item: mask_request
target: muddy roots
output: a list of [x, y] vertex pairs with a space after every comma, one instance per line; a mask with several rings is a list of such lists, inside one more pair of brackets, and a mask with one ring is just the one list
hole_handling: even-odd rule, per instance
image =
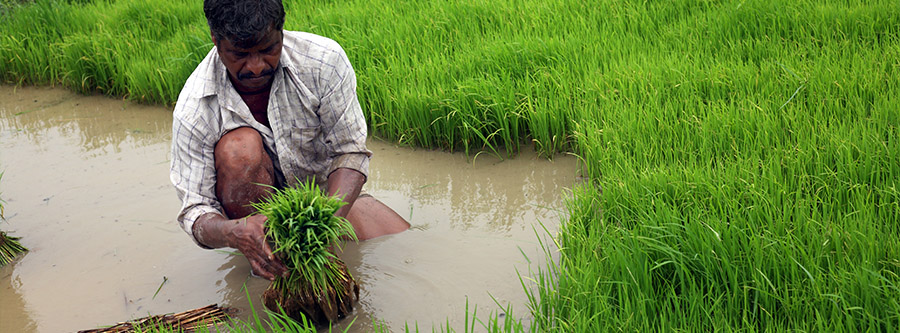
[[302, 286], [291, 286], [291, 290], [275, 289], [276, 283], [271, 284], [262, 296], [264, 305], [271, 311], [278, 313], [283, 312], [293, 319], [301, 321], [301, 314], [311, 321], [316, 324], [325, 324], [343, 318], [351, 312], [355, 301], [359, 299], [359, 288], [355, 281], [349, 273], [345, 264], [337, 259], [340, 269], [339, 284], [327, 289], [318, 295], [312, 292], [311, 286], [307, 283]]

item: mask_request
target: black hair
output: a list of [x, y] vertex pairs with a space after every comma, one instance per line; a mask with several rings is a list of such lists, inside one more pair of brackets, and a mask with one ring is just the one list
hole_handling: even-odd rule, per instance
[[218, 40], [226, 39], [240, 47], [248, 47], [257, 43], [270, 29], [282, 30], [285, 16], [284, 8], [281, 0], [204, 0], [204, 12], [212, 35]]

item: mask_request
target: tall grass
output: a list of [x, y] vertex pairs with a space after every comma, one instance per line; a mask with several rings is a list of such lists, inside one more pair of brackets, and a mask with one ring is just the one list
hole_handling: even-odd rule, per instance
[[[539, 327], [563, 330], [709, 330], [894, 331], [900, 328], [900, 191], [900, 113], [897, 109], [898, 3], [849, 4], [745, 2], [742, 6], [720, 5], [714, 15], [695, 15], [691, 20], [709, 23], [676, 31], [653, 30], [662, 34], [649, 51], [636, 51], [634, 67], [616, 70], [595, 82], [611, 91], [599, 111], [576, 121], [574, 138], [591, 184], [580, 189], [570, 204], [571, 216], [559, 234], [562, 259], [550, 269], [555, 280], [542, 280], [541, 301], [535, 305]], [[672, 47], [672, 57], [642, 57]]]
[[114, 96], [126, 96], [137, 101], [167, 103], [175, 100], [186, 79], [212, 45], [208, 38], [201, 38], [208, 33], [202, 11], [202, 3], [187, 1], [121, 1], [117, 2], [97, 1], [84, 4], [79, 1], [36, 1], [32, 5], [13, 7], [9, 15], [0, 18], [3, 33], [0, 39], [0, 76], [6, 82], [20, 84], [59, 84], [84, 93], [96, 92]]
[[[309, 31], [336, 39], [347, 51], [359, 77], [359, 94], [370, 126], [378, 136], [414, 145], [470, 152], [483, 150], [511, 155], [530, 141], [541, 153], [574, 152], [582, 158], [587, 182], [576, 190], [570, 204], [570, 216], [559, 232], [560, 259], [545, 269], [533, 294], [534, 329], [568, 331], [623, 330], [897, 330], [900, 325], [900, 191], [900, 102], [900, 3], [892, 0], [861, 1], [707, 0], [645, 1], [614, 0], [584, 1], [467, 0], [462, 2], [353, 0], [289, 2], [286, 28]], [[164, 1], [145, 12], [141, 1], [122, 0], [81, 6], [44, 1], [18, 9], [0, 25], [0, 76], [10, 83], [61, 83], [73, 88], [128, 96], [140, 100], [171, 102], [191, 68], [210, 47], [198, 3]], [[175, 17], [165, 30], [155, 23]]]

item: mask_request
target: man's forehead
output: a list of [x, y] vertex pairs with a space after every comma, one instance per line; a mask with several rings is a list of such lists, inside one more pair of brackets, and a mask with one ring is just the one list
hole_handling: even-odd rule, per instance
[[282, 35], [280, 31], [275, 31], [271, 29], [265, 33], [261, 34], [256, 37], [237, 41], [226, 38], [227, 41], [231, 49], [240, 50], [247, 50], [259, 47], [264, 47], [279, 41]]

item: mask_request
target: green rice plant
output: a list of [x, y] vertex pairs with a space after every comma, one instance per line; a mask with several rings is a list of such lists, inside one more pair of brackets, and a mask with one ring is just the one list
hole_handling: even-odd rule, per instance
[[0, 23], [4, 18], [4, 17], [16, 7], [21, 6], [31, 1], [29, 0], [0, 0]]
[[320, 323], [333, 321], [346, 315], [352, 310], [353, 303], [358, 297], [358, 287], [342, 261], [332, 252], [333, 247], [339, 247], [342, 239], [357, 240], [352, 226], [346, 219], [333, 215], [345, 202], [339, 198], [326, 196], [314, 182], [298, 182], [297, 186], [274, 189], [272, 195], [253, 206], [259, 214], [266, 216], [267, 239], [274, 244], [274, 252], [288, 268], [287, 277], [277, 277], [263, 295], [266, 306], [271, 310], [283, 309], [294, 318], [300, 318], [302, 314], [314, 321]]
[[0, 16], [4, 33], [0, 40], [0, 51], [3, 55], [0, 64], [0, 80], [17, 84], [59, 84], [83, 93], [100, 93], [113, 96], [123, 96], [137, 101], [159, 103], [173, 103], [186, 79], [212, 46], [201, 8], [188, 1], [171, 1], [160, 3], [141, 1], [71, 1], [39, 0], [27, 5], [10, 6], [8, 15]]

